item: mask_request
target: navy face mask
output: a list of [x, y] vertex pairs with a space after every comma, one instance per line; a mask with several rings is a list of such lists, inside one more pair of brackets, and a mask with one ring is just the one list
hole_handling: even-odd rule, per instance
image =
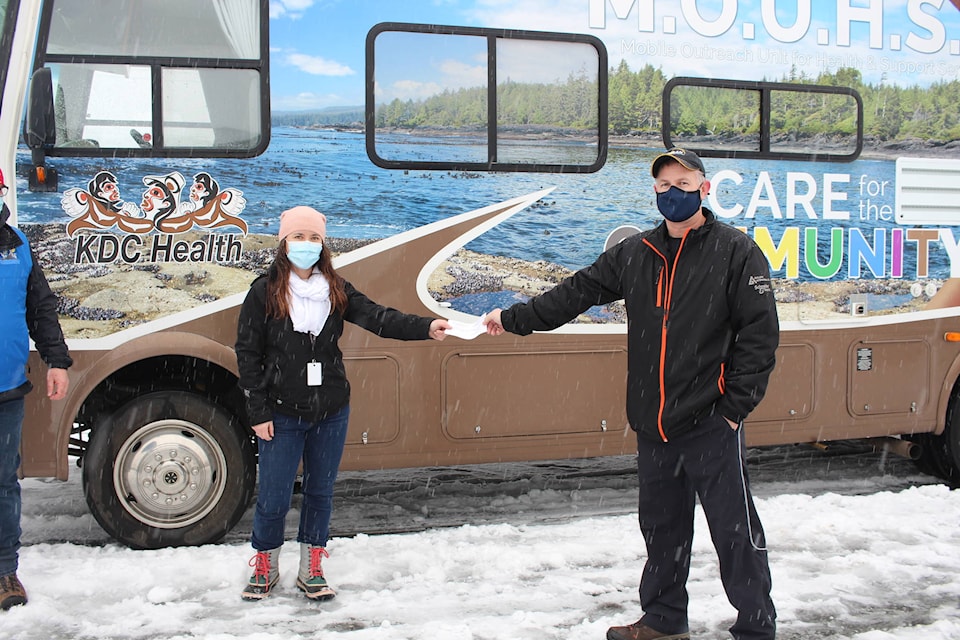
[[699, 189], [689, 192], [684, 191], [675, 186], [671, 186], [669, 190], [657, 194], [657, 206], [662, 215], [668, 220], [674, 222], [682, 222], [690, 218], [700, 209], [702, 202]]

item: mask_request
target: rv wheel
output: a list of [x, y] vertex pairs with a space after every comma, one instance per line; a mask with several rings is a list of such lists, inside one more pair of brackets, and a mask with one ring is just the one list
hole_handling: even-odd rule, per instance
[[909, 438], [921, 445], [922, 456], [916, 463], [922, 472], [934, 475], [944, 480], [952, 486], [960, 488], [960, 388], [954, 390], [946, 413], [944, 430], [940, 435], [926, 434], [917, 434]]
[[121, 407], [93, 431], [83, 462], [83, 485], [87, 503], [98, 523], [115, 539], [133, 548], [152, 548], [199, 545], [217, 541], [233, 527], [243, 514], [253, 494], [255, 482], [255, 453], [253, 443], [233, 416], [206, 398], [188, 392], [166, 391], [141, 396]]
[[942, 447], [943, 435], [938, 436], [928, 433], [906, 435], [906, 439], [919, 445], [921, 453], [919, 458], [914, 461], [919, 471], [923, 473], [941, 478], [947, 478], [949, 465]]
[[960, 391], [955, 387], [947, 411], [944, 432], [935, 438], [939, 441], [938, 451], [941, 455], [941, 459], [945, 468], [944, 479], [952, 486], [956, 487], [960, 486]]

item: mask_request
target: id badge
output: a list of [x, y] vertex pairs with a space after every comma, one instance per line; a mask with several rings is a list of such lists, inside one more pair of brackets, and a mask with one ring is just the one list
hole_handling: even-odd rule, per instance
[[322, 367], [320, 362], [310, 362], [307, 366], [307, 386], [320, 386], [322, 383]]

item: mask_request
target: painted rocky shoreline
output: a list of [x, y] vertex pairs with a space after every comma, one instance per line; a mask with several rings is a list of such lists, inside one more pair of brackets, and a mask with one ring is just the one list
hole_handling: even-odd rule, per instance
[[[867, 135], [863, 139], [863, 145], [858, 157], [869, 159], [894, 160], [901, 156], [920, 157], [960, 158], [960, 140], [912, 137], [889, 140]], [[780, 152], [802, 153], [815, 155], [827, 153], [846, 155], [851, 153], [850, 140], [846, 138], [834, 139], [824, 135], [797, 138], [781, 135], [771, 141]], [[693, 149], [711, 148], [755, 149], [759, 143], [756, 139], [744, 136], [694, 136], [672, 141], [675, 146], [686, 146]], [[524, 132], [507, 132], [502, 137], [529, 140], [595, 142], [595, 136], [585, 134], [580, 130], [557, 127], [541, 127], [534, 129]], [[661, 149], [665, 146], [660, 131], [646, 131], [608, 135], [609, 148], [652, 149]], [[420, 128], [413, 129], [393, 129], [386, 132], [416, 133], [437, 136], [450, 135], [450, 130]], [[333, 127], [337, 130], [363, 133], [363, 127]], [[330, 126], [305, 127], [325, 130]]]
[[[246, 291], [253, 279], [264, 272], [274, 257], [275, 236], [251, 234], [238, 240], [243, 244], [239, 260], [233, 262], [121, 264], [75, 263], [76, 240], [67, 237], [61, 224], [25, 224], [22, 228], [29, 237], [53, 291], [57, 294], [61, 323], [67, 338], [94, 338]], [[529, 297], [544, 292], [574, 272], [567, 268], [544, 261], [533, 262], [460, 250], [443, 263], [430, 277], [427, 284], [433, 298], [441, 302], [476, 293], [512, 291]], [[915, 281], [888, 279], [805, 283], [789, 280], [774, 280], [781, 320], [816, 320], [850, 318], [850, 295], [855, 293], [897, 298], [897, 303], [883, 309], [870, 309], [870, 315], [891, 314], [922, 309], [929, 300], [930, 285], [938, 289], [943, 282], [925, 279], [920, 296], [910, 295]], [[347, 252], [373, 241], [336, 238], [326, 239], [335, 255]], [[623, 303], [612, 304], [604, 320], [582, 315], [576, 322], [624, 322]], [[184, 242], [201, 242], [202, 235], [181, 234]]]
[[[900, 156], [920, 157], [960, 158], [960, 140], [924, 139], [914, 137], [892, 140], [884, 140], [871, 136], [865, 136], [859, 157], [866, 159], [895, 160]], [[779, 151], [786, 152], [814, 154], [833, 153], [840, 155], [851, 153], [848, 140], [836, 141], [823, 136], [800, 139], [792, 139], [782, 136], [773, 141]], [[756, 147], [757, 142], [751, 139], [710, 136], [703, 136], [673, 141], [678, 146], [688, 146], [692, 148], [721, 148], [726, 145], [742, 149]], [[664, 145], [659, 135], [648, 133], [633, 134], [610, 136], [608, 144], [612, 147], [659, 149]], [[724, 160], [711, 160], [711, 164]]]

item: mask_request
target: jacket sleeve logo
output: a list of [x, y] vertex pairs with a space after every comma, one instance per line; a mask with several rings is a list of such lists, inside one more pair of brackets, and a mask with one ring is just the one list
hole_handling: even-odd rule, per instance
[[771, 283], [769, 278], [761, 275], [751, 275], [749, 278], [748, 284], [753, 287], [758, 294], [762, 295], [771, 292]]

